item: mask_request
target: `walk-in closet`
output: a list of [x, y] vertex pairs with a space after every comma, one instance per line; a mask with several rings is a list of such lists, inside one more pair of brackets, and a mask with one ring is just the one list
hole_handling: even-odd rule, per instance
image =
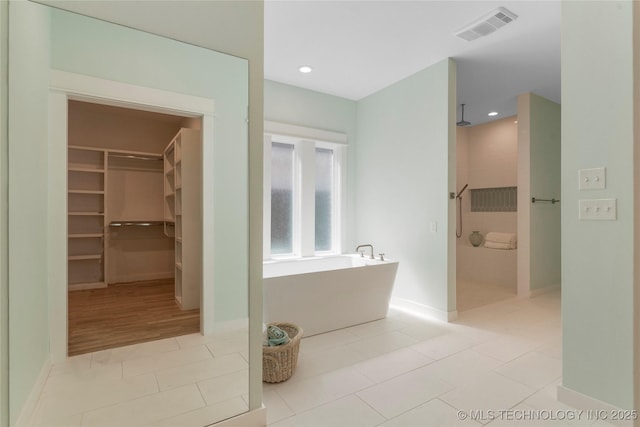
[[79, 101], [69, 101], [68, 126], [68, 293], [69, 355], [73, 355], [196, 332], [200, 331], [200, 316], [202, 225], [201, 210], [202, 160], [201, 124], [199, 119]]

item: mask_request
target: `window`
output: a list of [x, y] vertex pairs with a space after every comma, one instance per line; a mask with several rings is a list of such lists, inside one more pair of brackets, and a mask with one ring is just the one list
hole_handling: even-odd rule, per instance
[[329, 251], [333, 248], [332, 243], [333, 196], [334, 178], [333, 173], [334, 155], [332, 149], [322, 148], [315, 148], [315, 251]]
[[294, 149], [293, 145], [274, 142], [271, 149], [271, 254], [293, 253], [293, 206], [294, 164]]
[[344, 144], [297, 138], [284, 135], [266, 135], [264, 157], [265, 170], [264, 227], [265, 231], [264, 258], [313, 256], [320, 254], [339, 253], [341, 249], [341, 198], [345, 194], [342, 190], [344, 169], [343, 164]]

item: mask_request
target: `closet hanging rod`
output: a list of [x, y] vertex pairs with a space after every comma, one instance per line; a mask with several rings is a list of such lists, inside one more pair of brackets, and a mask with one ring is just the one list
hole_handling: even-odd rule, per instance
[[108, 225], [111, 227], [129, 227], [133, 226], [137, 227], [164, 226], [164, 221], [113, 221]]
[[553, 198], [551, 199], [542, 199], [534, 197], [531, 198], [532, 203], [541, 202], [549, 202], [553, 204], [558, 203], [561, 201], [558, 199]]
[[130, 159], [138, 160], [153, 161], [161, 161], [164, 159], [160, 156], [148, 156], [129, 154], [123, 154], [110, 152], [108, 156], [112, 157]]

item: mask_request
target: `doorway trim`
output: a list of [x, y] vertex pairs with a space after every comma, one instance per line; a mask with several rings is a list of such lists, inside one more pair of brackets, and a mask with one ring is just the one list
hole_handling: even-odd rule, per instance
[[[214, 256], [213, 239], [207, 237], [213, 234], [213, 168], [204, 166], [213, 164], [213, 137], [214, 99], [206, 98], [124, 83], [52, 69], [50, 74], [49, 95], [49, 119], [48, 146], [49, 168], [47, 248], [49, 262], [48, 276], [50, 334], [50, 356], [53, 363], [64, 361], [68, 355], [67, 252], [67, 143], [68, 100], [75, 100], [182, 116], [202, 118], [202, 182], [202, 208], [203, 232], [202, 259], [212, 260]], [[214, 273], [213, 262], [203, 262], [200, 313], [200, 332], [205, 335], [213, 331], [214, 323]]]

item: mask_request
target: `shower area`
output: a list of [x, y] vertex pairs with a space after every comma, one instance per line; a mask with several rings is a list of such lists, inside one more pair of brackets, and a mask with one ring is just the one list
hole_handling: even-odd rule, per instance
[[518, 132], [517, 115], [477, 125], [472, 125], [463, 119], [458, 123], [456, 137], [457, 179], [458, 187], [454, 195], [456, 206], [456, 246], [457, 284], [456, 289], [457, 311], [465, 311], [517, 295], [518, 263], [517, 249], [518, 211], [517, 195], [518, 189]]
[[455, 199], [456, 215], [456, 255], [456, 293], [457, 311], [462, 312], [516, 296], [525, 298], [559, 290], [561, 285], [561, 214], [560, 185], [561, 129], [560, 104], [531, 93], [524, 93], [517, 97], [517, 115], [475, 125], [464, 121], [463, 114], [456, 128], [456, 172], [457, 188], [450, 198]]

